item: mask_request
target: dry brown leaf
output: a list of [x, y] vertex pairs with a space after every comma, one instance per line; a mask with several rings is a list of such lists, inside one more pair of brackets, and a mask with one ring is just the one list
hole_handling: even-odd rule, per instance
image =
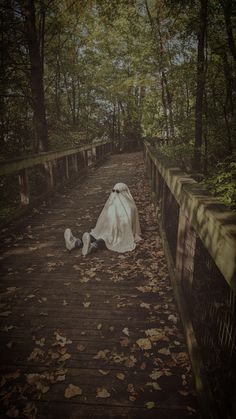
[[67, 353], [66, 353], [60, 357], [59, 360], [61, 362], [63, 362], [71, 358], [71, 355]]
[[28, 361], [34, 361], [39, 360], [43, 358], [45, 353], [42, 349], [38, 348], [34, 348], [29, 357], [28, 356]]
[[150, 304], [142, 302], [140, 305], [141, 308], [150, 309]]
[[168, 316], [168, 320], [172, 321], [174, 324], [177, 324], [178, 320], [178, 318], [174, 315], [172, 314]]
[[37, 410], [36, 406], [34, 402], [29, 402], [23, 410], [23, 415], [27, 417], [29, 419], [35, 419], [37, 415]]
[[141, 338], [136, 341], [136, 342], [139, 347], [143, 350], [148, 350], [152, 348], [152, 346], [151, 341], [147, 338]]
[[64, 396], [66, 398], [71, 398], [82, 394], [82, 392], [81, 388], [72, 384], [71, 384], [65, 389]]
[[96, 397], [101, 398], [108, 398], [110, 397], [110, 393], [108, 392], [106, 388], [102, 387], [98, 387], [100, 388], [97, 388], [96, 393], [97, 393]]
[[105, 359], [107, 354], [109, 351], [108, 349], [104, 349], [106, 350], [102, 350], [98, 351], [98, 353], [92, 358], [95, 359]]
[[116, 376], [119, 380], [123, 381], [125, 379], [125, 375], [122, 373], [117, 373]]
[[122, 331], [124, 335], [125, 334], [127, 336], [129, 336], [129, 330], [126, 326]]
[[77, 345], [77, 350], [81, 351], [80, 352], [84, 351], [86, 347], [84, 345], [80, 344]]
[[151, 374], [148, 376], [154, 380], [156, 380], [160, 378], [160, 377], [164, 375], [164, 372], [163, 371], [153, 370]]
[[137, 361], [137, 360], [132, 354], [127, 360], [126, 358], [125, 365], [126, 366], [129, 368], [135, 367], [134, 366]]
[[127, 338], [122, 338], [120, 341], [121, 346], [124, 347], [128, 347], [130, 343], [130, 340]]
[[102, 324], [98, 324], [97, 326], [97, 330], [101, 330], [102, 326]]
[[140, 366], [141, 371], [142, 370], [145, 370], [146, 368], [146, 362], [143, 362]]
[[55, 337], [57, 342], [54, 345], [53, 343], [53, 347], [55, 345], [59, 345], [60, 347], [64, 347], [64, 346], [72, 343], [72, 341], [71, 340], [66, 338], [66, 337], [61, 335], [61, 334], [56, 331], [55, 330], [54, 335]]
[[169, 348], [162, 348], [158, 350], [158, 354], [159, 353], [163, 355], [168, 355], [166, 356], [170, 355], [170, 351]]
[[41, 347], [43, 347], [45, 344], [45, 338], [40, 338], [42, 339], [35, 340], [35, 343]]
[[99, 369], [99, 373], [105, 376], [106, 375], [107, 375], [111, 372], [107, 370], [103, 370]]

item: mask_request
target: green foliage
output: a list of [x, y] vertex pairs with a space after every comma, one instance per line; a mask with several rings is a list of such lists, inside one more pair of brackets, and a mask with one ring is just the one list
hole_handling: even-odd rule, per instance
[[236, 210], [236, 152], [230, 157], [226, 158], [224, 162], [218, 163], [216, 168], [215, 173], [208, 177], [204, 182], [206, 184], [213, 194], [219, 197], [223, 203], [230, 207], [231, 209]]
[[[197, 66], [197, 33], [199, 26], [199, 2], [192, 0], [136, 0], [132, 1], [118, 0], [96, 0], [71, 2], [67, 0], [35, 0], [39, 41], [43, 61], [45, 100], [51, 150], [65, 148], [102, 138], [110, 138], [121, 145], [130, 140], [140, 140], [142, 136], [168, 139], [168, 145], [162, 146], [162, 152], [172, 158], [185, 170], [191, 170], [195, 129], [196, 74]], [[228, 203], [235, 201], [229, 178], [233, 168], [225, 163], [235, 148], [236, 124], [236, 68], [227, 32], [230, 28], [225, 19], [223, 3], [216, 0], [208, 0], [208, 18], [205, 85], [203, 105], [203, 145], [201, 151], [202, 170], [211, 175], [215, 193], [222, 193]], [[1, 22], [2, 27], [1, 48], [4, 52], [1, 67], [3, 93], [0, 97], [0, 104], [2, 108], [0, 137], [1, 159], [34, 152], [36, 147], [29, 70], [29, 59], [26, 40], [24, 34], [24, 18], [21, 13], [20, 2], [3, 0], [1, 10], [3, 18]], [[45, 31], [42, 25], [45, 9]], [[232, 23], [234, 16], [228, 16]]]

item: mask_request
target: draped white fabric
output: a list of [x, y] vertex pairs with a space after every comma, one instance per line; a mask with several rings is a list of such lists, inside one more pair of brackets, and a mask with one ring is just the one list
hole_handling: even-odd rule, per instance
[[103, 209], [97, 221], [95, 228], [91, 230], [91, 233], [96, 240], [100, 238], [104, 240], [107, 248], [120, 253], [131, 251], [135, 248], [137, 242], [141, 240], [140, 236], [141, 232], [137, 207], [127, 185], [123, 183], [117, 183], [114, 187]]

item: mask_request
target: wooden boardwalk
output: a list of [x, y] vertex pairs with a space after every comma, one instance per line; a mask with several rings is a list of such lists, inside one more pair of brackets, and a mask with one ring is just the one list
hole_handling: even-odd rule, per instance
[[[65, 189], [53, 199], [50, 205], [43, 205], [19, 225], [13, 225], [1, 233], [1, 260], [0, 307], [1, 333], [0, 337], [1, 369], [0, 393], [1, 397], [1, 418], [80, 419], [90, 418], [181, 419], [186, 417], [199, 418], [190, 364], [186, 350], [185, 341], [175, 304], [151, 203], [148, 184], [145, 179], [141, 153], [111, 156], [101, 167], [93, 169], [85, 180]], [[124, 182], [128, 184], [137, 204], [144, 239], [133, 252], [121, 255], [107, 250], [101, 250], [85, 258], [76, 250], [69, 252], [64, 247], [63, 232], [66, 227], [71, 227], [73, 232], [79, 235], [93, 227], [100, 212], [115, 182]]]

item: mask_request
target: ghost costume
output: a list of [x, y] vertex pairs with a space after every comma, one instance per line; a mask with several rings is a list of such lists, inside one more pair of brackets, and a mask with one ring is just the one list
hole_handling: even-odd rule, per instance
[[111, 250], [121, 253], [134, 250], [137, 242], [141, 240], [140, 236], [141, 232], [137, 207], [127, 185], [123, 183], [117, 183], [114, 187], [97, 221], [95, 228], [92, 229], [90, 233], [96, 240], [100, 239], [104, 240], [106, 247]]

